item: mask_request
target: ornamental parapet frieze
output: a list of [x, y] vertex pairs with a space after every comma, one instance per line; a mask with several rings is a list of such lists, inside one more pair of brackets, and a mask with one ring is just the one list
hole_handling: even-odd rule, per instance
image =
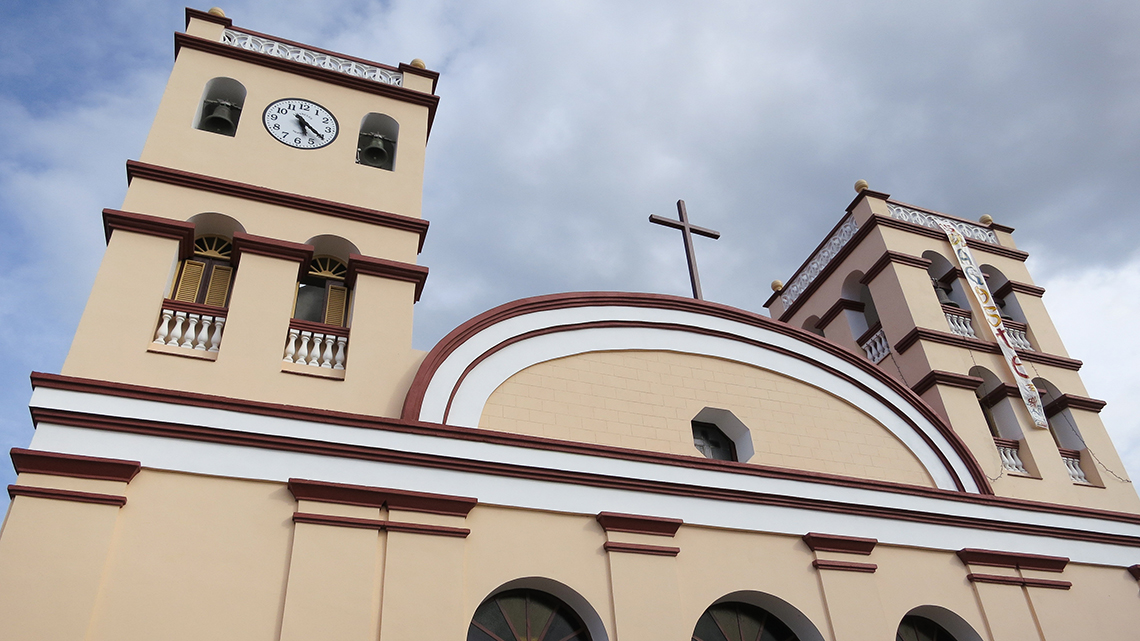
[[282, 43], [266, 38], [226, 28], [223, 35], [223, 43], [235, 47], [334, 71], [340, 73], [395, 86], [402, 86], [403, 74], [398, 72], [289, 44]]
[[786, 310], [803, 294], [819, 275], [847, 244], [858, 231], [858, 225], [851, 216], [847, 216], [832, 235], [812, 257], [808, 263], [783, 290], [781, 299]]
[[1000, 245], [996, 235], [992, 230], [976, 225], [931, 214], [888, 202], [887, 206], [892, 218], [940, 231], [941, 229], [936, 221], [943, 221], [949, 223], [964, 237], [995, 245]]

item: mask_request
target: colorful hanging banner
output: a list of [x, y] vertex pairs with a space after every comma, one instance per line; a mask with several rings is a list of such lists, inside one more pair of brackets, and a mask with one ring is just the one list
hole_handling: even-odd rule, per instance
[[930, 216], [946, 234], [954, 250], [956, 258], [985, 317], [986, 323], [995, 337], [1008, 366], [1013, 375], [1025, 405], [1036, 427], [1043, 429], [1048, 429], [1047, 419], [1038, 390], [1033, 383], [1014, 347], [1010, 345], [1007, 332], [1000, 314], [1000, 310], [989, 289], [984, 276], [974, 259], [964, 237], [947, 220]]

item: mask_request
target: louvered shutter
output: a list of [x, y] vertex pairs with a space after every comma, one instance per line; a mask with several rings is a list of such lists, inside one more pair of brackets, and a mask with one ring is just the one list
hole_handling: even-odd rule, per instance
[[338, 286], [329, 286], [327, 295], [327, 299], [324, 317], [324, 323], [337, 326], [343, 326], [345, 313], [347, 302], [347, 288]]
[[219, 265], [215, 265], [213, 269], [210, 277], [204, 302], [207, 305], [218, 307], [224, 307], [226, 300], [233, 270], [231, 266]]
[[181, 275], [173, 297], [174, 300], [193, 303], [196, 302], [197, 297], [206, 265], [201, 262], [191, 260], [187, 260], [183, 264]]

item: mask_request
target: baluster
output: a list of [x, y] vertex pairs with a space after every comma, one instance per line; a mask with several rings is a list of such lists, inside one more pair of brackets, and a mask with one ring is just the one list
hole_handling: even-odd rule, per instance
[[182, 336], [183, 326], [186, 320], [186, 312], [176, 312], [175, 317], [175, 325], [171, 332], [166, 344], [174, 346], [179, 346], [179, 342]]
[[297, 345], [299, 330], [290, 327], [285, 350], [284, 362], [291, 363], [295, 362], [293, 358], [297, 351]]
[[162, 309], [162, 317], [156, 335], [154, 342], [162, 345], [166, 344], [165, 340], [170, 331], [170, 327], [173, 316], [173, 311], [166, 309]]
[[184, 348], [192, 348], [195, 335], [195, 330], [200, 317], [198, 314], [188, 314], [188, 323], [187, 328], [184, 334], [184, 339], [180, 346]]
[[206, 350], [206, 343], [209, 338], [209, 331], [212, 325], [213, 317], [204, 315], [201, 318], [201, 327], [199, 331], [194, 345], [194, 349], [204, 351]]
[[294, 362], [298, 364], [308, 365], [307, 359], [310, 339], [311, 339], [312, 333], [307, 331], [302, 331], [300, 334], [300, 343]]
[[337, 338], [336, 347], [335, 362], [333, 366], [333, 370], [343, 370], [345, 361], [345, 351], [348, 338], [342, 336]]
[[314, 332], [312, 335], [313, 341], [309, 355], [310, 357], [307, 364], [311, 366], [320, 366], [321, 346], [324, 338], [324, 334]]
[[320, 368], [332, 368], [333, 350], [334, 341], [336, 337], [330, 334], [327, 334], [324, 339], [324, 349], [321, 358]]
[[226, 319], [227, 318], [222, 317], [215, 317], [214, 330], [210, 340], [209, 352], [219, 352], [223, 329]]

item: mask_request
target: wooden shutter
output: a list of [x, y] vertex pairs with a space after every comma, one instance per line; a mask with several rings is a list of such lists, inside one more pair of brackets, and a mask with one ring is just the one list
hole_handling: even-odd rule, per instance
[[324, 323], [337, 326], [343, 326], [345, 313], [347, 302], [347, 288], [339, 286], [329, 286], [324, 317]]
[[174, 300], [193, 303], [196, 301], [206, 264], [201, 262], [190, 260], [186, 260], [183, 264], [181, 275], [173, 296]]
[[231, 266], [221, 265], [214, 265], [209, 281], [204, 301], [206, 305], [221, 307], [225, 306], [227, 296], [233, 270]]

